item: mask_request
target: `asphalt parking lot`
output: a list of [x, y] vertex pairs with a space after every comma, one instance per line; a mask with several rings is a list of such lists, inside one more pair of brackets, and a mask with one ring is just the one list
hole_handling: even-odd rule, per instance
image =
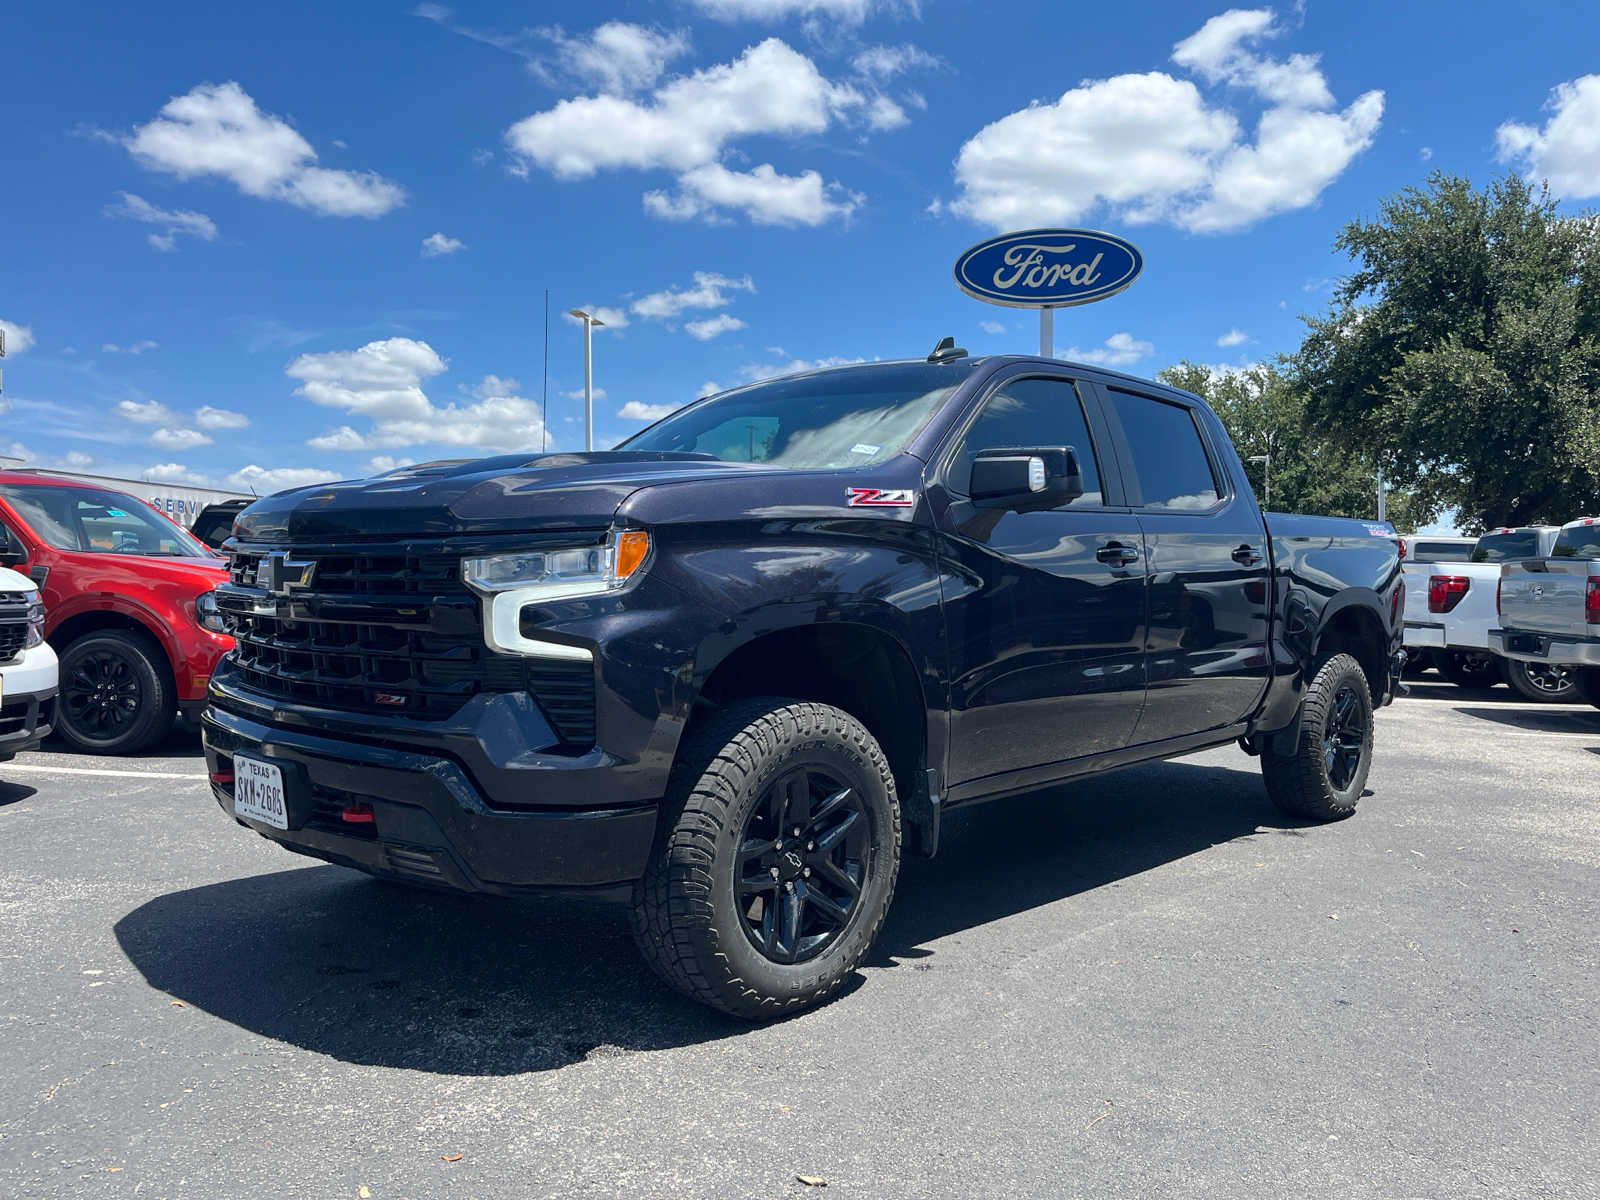
[[522, 906], [409, 892], [288, 854], [227, 821], [210, 798], [195, 737], [180, 732], [160, 753], [130, 762], [39, 752], [0, 768], [0, 1193], [19, 1196], [768, 1197], [815, 1194], [797, 1175], [827, 1180], [827, 1196], [1571, 1197], [1600, 1195], [1600, 974], [1597, 970], [1600, 711], [1514, 703], [1508, 689], [1468, 693], [1430, 677], [1381, 716], [1370, 794], [1353, 820], [1320, 828], [1286, 821], [1268, 803], [1253, 761], [1229, 748], [989, 806], [956, 821], [939, 860], [908, 862], [884, 937], [856, 985], [828, 1007], [767, 1028], [742, 1025], [677, 998], [635, 957], [621, 911], [562, 903]]

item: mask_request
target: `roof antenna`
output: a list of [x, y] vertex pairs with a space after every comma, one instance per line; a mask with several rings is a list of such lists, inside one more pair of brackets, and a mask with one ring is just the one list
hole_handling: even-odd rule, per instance
[[931, 363], [942, 363], [965, 357], [969, 354], [965, 348], [956, 346], [954, 338], [949, 335], [940, 339], [932, 351], [927, 355], [927, 361]]

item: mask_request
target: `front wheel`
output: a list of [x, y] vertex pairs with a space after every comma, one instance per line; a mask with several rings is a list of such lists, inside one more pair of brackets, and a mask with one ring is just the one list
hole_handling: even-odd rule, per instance
[[60, 697], [56, 730], [67, 743], [80, 752], [104, 755], [133, 754], [156, 745], [171, 731], [175, 717], [174, 691], [165, 654], [150, 635], [130, 630], [113, 629], [87, 634], [70, 643], [60, 656]]
[[1262, 756], [1262, 769], [1269, 797], [1286, 813], [1309, 820], [1329, 821], [1347, 818], [1355, 812], [1370, 770], [1374, 733], [1374, 711], [1370, 687], [1364, 672], [1352, 655], [1340, 653], [1328, 658], [1319, 668], [1302, 701], [1299, 735], [1292, 754], [1282, 755], [1265, 752]]
[[796, 1012], [827, 999], [860, 964], [881, 929], [895, 886], [900, 856], [900, 815], [891, 770], [877, 741], [854, 717], [830, 705], [762, 698], [734, 705], [691, 734], [671, 783], [656, 849], [634, 896], [633, 933], [642, 955], [663, 978], [689, 996], [738, 1017], [760, 1019]]
[[1484, 651], [1444, 651], [1439, 656], [1437, 664], [1442, 674], [1454, 684], [1467, 688], [1489, 688], [1501, 681], [1502, 676], [1499, 661], [1496, 656]]
[[1513, 690], [1529, 701], [1561, 703], [1578, 699], [1574, 672], [1562, 666], [1507, 658], [1501, 660], [1504, 679]]

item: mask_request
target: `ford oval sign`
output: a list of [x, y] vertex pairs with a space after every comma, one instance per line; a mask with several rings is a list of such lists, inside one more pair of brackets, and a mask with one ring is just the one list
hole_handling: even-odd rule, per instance
[[953, 271], [960, 289], [983, 301], [1006, 306], [1047, 308], [1080, 305], [1107, 298], [1127, 288], [1141, 273], [1144, 258], [1132, 244], [1110, 234], [1080, 229], [1037, 229], [1000, 235], [968, 248], [957, 260]]

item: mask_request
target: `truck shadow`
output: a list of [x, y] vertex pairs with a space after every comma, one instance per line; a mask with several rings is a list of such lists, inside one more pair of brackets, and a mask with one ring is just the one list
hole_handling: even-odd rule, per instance
[[1463, 715], [1525, 731], [1539, 732], [1584, 734], [1600, 732], [1600, 712], [1588, 705], [1552, 704], [1541, 709], [1512, 709], [1458, 707], [1454, 710]]
[[[706, 1042], [739, 1035], [752, 1028], [679, 997], [649, 973], [632, 946], [625, 909], [570, 901], [523, 903], [411, 891], [328, 865], [258, 875], [159, 896], [126, 915], [114, 928], [122, 949], [152, 987], [258, 1035], [348, 1062], [463, 1075], [504, 1075], [560, 1068], [585, 1059]], [[889, 920], [869, 967], [928, 956], [925, 944], [941, 936], [1054, 902], [1258, 832], [1297, 832], [1270, 807], [1257, 774], [1245, 769], [1161, 764], [954, 815], [938, 860], [908, 859]]]
[[37, 790], [31, 786], [7, 782], [0, 779], [0, 808], [26, 799], [37, 794]]

